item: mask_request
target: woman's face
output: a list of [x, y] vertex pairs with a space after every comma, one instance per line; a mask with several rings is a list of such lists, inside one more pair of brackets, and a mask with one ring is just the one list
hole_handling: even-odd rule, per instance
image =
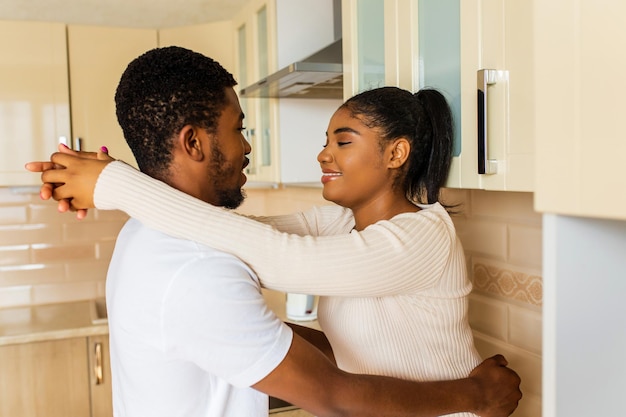
[[323, 195], [325, 199], [354, 210], [366, 207], [391, 192], [393, 180], [393, 170], [389, 169], [386, 163], [390, 147], [381, 151], [379, 129], [366, 127], [359, 118], [352, 117], [350, 111], [344, 108], [339, 108], [329, 122], [326, 145], [317, 158], [322, 170]]

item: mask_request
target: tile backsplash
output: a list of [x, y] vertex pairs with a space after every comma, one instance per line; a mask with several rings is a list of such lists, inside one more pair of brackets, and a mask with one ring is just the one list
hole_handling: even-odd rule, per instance
[[[456, 205], [453, 219], [466, 253], [468, 271], [475, 287], [470, 297], [470, 323], [474, 330], [476, 345], [483, 358], [502, 352], [522, 378], [523, 401], [513, 415], [517, 417], [541, 417], [541, 383], [542, 231], [541, 216], [533, 211], [533, 196], [529, 193], [496, 192], [447, 189], [444, 194], [445, 203]], [[37, 193], [17, 192], [9, 188], [0, 188], [0, 308], [89, 299], [103, 296], [106, 272], [117, 234], [127, 219], [123, 212], [91, 210], [85, 220], [77, 221], [73, 213], [58, 214], [55, 201], [41, 201]], [[259, 215], [281, 214], [305, 209], [313, 205], [326, 204], [319, 188], [288, 187], [276, 189], [247, 189], [248, 198], [239, 211]]]
[[0, 188], [0, 308], [90, 299], [104, 296], [104, 284], [107, 270], [117, 234], [128, 217], [124, 212], [91, 210], [85, 220], [76, 220], [73, 213], [57, 213], [56, 202], [41, 200], [36, 192], [22, 189]]

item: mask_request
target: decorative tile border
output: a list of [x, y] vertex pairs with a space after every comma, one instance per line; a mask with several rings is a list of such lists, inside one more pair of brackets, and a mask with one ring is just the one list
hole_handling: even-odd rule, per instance
[[473, 265], [473, 285], [475, 290], [493, 294], [534, 305], [541, 306], [543, 297], [543, 285], [541, 276], [531, 275], [525, 273], [503, 269], [495, 266], [476, 262]]

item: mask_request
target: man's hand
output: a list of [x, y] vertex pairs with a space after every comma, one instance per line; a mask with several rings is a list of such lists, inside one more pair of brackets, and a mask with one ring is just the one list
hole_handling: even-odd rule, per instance
[[30, 162], [25, 165], [26, 169], [32, 172], [42, 172], [42, 180], [43, 184], [40, 190], [40, 197], [46, 200], [52, 198], [58, 201], [58, 210], [63, 213], [69, 210], [77, 211], [77, 219], [85, 218], [88, 207], [94, 207], [93, 198], [93, 191], [99, 174], [107, 163], [115, 160], [109, 156], [105, 147], [101, 148], [99, 152], [90, 152], [74, 151], [63, 145], [59, 145], [59, 152], [52, 155], [50, 161], [40, 161]]
[[469, 379], [474, 380], [480, 394], [476, 398], [482, 398], [482, 404], [478, 404], [476, 413], [483, 417], [501, 417], [508, 416], [517, 408], [519, 400], [522, 398], [522, 393], [519, 387], [521, 382], [520, 378], [515, 371], [507, 367], [508, 363], [504, 356], [500, 355], [496, 355], [485, 360], [470, 373]]

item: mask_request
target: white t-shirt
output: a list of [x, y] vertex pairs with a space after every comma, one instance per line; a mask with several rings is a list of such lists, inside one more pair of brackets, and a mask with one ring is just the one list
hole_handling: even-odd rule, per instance
[[292, 333], [269, 309], [264, 301], [256, 275], [236, 257], [190, 241], [177, 239], [143, 226], [138, 220], [130, 219], [120, 232], [107, 276], [107, 298], [110, 335], [114, 417], [215, 417], [268, 416], [268, 399], [266, 395], [249, 387], [265, 377], [284, 359], [291, 345]]

